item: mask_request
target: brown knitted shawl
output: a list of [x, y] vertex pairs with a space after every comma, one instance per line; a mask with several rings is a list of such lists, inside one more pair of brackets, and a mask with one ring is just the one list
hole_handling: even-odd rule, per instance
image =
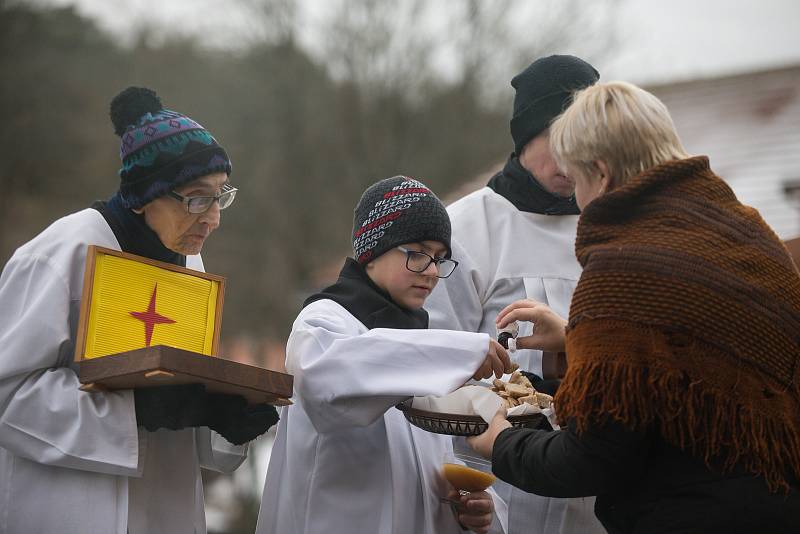
[[577, 229], [576, 254], [584, 269], [573, 297], [566, 339], [569, 367], [555, 400], [561, 420], [573, 419], [581, 433], [589, 422], [611, 417], [633, 429], [654, 429], [669, 443], [730, 469], [735, 465], [765, 477], [771, 490], [788, 489], [787, 475], [800, 476], [800, 276], [784, 245], [755, 210], [740, 203], [727, 185], [710, 170], [707, 157], [695, 157], [659, 165], [633, 178], [629, 183], [593, 201], [583, 212]]

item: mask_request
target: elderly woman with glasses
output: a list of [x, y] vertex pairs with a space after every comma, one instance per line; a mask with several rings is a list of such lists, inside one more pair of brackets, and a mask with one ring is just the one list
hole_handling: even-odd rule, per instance
[[220, 225], [220, 212], [232, 204], [237, 190], [229, 185], [231, 166], [228, 155], [207, 130], [187, 116], [163, 108], [154, 91], [130, 87], [111, 100], [111, 120], [121, 140], [120, 188], [109, 200], [59, 219], [15, 252], [4, 268], [0, 283], [0, 532], [60, 532], [101, 533], [206, 532], [200, 467], [231, 472], [246, 458], [246, 442], [261, 434], [277, 421], [276, 409], [268, 405], [248, 406], [242, 397], [207, 393], [201, 385], [167, 386], [138, 390], [87, 393], [81, 390], [73, 358], [87, 245], [97, 245], [203, 271], [200, 252], [206, 239]]
[[534, 322], [534, 335], [517, 340], [520, 347], [567, 351], [568, 370], [554, 400], [562, 431], [512, 429], [500, 413], [485, 434], [470, 441], [479, 452], [491, 457], [496, 475], [534, 494], [567, 497], [597, 495], [595, 513], [610, 533], [800, 532], [800, 276], [785, 247], [756, 211], [740, 203], [728, 185], [711, 170], [707, 156], [689, 157], [683, 149], [666, 107], [652, 94], [624, 82], [600, 83], [577, 93], [573, 103], [551, 126], [551, 148], [560, 167], [576, 180], [576, 199], [581, 208], [575, 250], [583, 269], [566, 322], [541, 303], [519, 300], [500, 312], [497, 321], [500, 328], [514, 321]]

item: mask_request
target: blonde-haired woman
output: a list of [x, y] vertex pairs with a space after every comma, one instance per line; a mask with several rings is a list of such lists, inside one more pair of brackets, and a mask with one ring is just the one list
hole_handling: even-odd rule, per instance
[[567, 351], [569, 368], [556, 396], [556, 409], [564, 429], [559, 432], [512, 428], [500, 413], [485, 434], [471, 440], [477, 451], [492, 458], [494, 472], [504, 480], [533, 493], [562, 497], [597, 495], [596, 514], [611, 533], [712, 532], [800, 532], [800, 275], [784, 246], [755, 210], [739, 203], [731, 189], [710, 169], [708, 158], [687, 156], [665, 106], [653, 95], [629, 83], [600, 83], [577, 93], [571, 106], [550, 126], [550, 144], [559, 166], [576, 180], [576, 197], [581, 210], [575, 252], [584, 269], [573, 298], [568, 323], [542, 304], [528, 300], [512, 303], [498, 315], [498, 327], [517, 320], [534, 322], [535, 335], [518, 340], [517, 347]]

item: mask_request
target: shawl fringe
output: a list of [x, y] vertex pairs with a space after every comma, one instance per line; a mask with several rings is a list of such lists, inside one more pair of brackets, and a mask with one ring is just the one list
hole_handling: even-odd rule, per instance
[[[591, 423], [610, 417], [635, 431], [655, 427], [667, 442], [702, 459], [711, 467], [711, 461], [720, 462], [725, 473], [737, 465], [756, 475], [764, 476], [770, 491], [789, 490], [788, 476], [800, 477], [800, 422], [785, 414], [800, 413], [800, 391], [790, 391], [751, 368], [743, 366], [726, 351], [685, 334], [614, 319], [589, 319], [578, 322], [569, 331], [567, 337], [568, 370], [555, 398], [556, 410], [562, 423], [572, 419], [580, 434]], [[721, 381], [715, 370], [724, 362], [740, 366], [737, 373]], [[703, 378], [714, 375], [714, 386]], [[752, 399], [753, 391], [761, 393], [761, 398]]]

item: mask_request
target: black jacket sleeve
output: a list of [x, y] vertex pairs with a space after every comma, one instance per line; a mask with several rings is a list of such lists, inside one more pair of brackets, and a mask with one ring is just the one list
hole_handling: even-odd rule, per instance
[[495, 442], [492, 455], [493, 472], [501, 479], [525, 491], [539, 495], [562, 498], [601, 495], [616, 491], [641, 476], [648, 448], [648, 438], [644, 432], [633, 432], [613, 422], [588, 428], [579, 436], [571, 425], [560, 431], [555, 431], [509, 428], [500, 433]]

